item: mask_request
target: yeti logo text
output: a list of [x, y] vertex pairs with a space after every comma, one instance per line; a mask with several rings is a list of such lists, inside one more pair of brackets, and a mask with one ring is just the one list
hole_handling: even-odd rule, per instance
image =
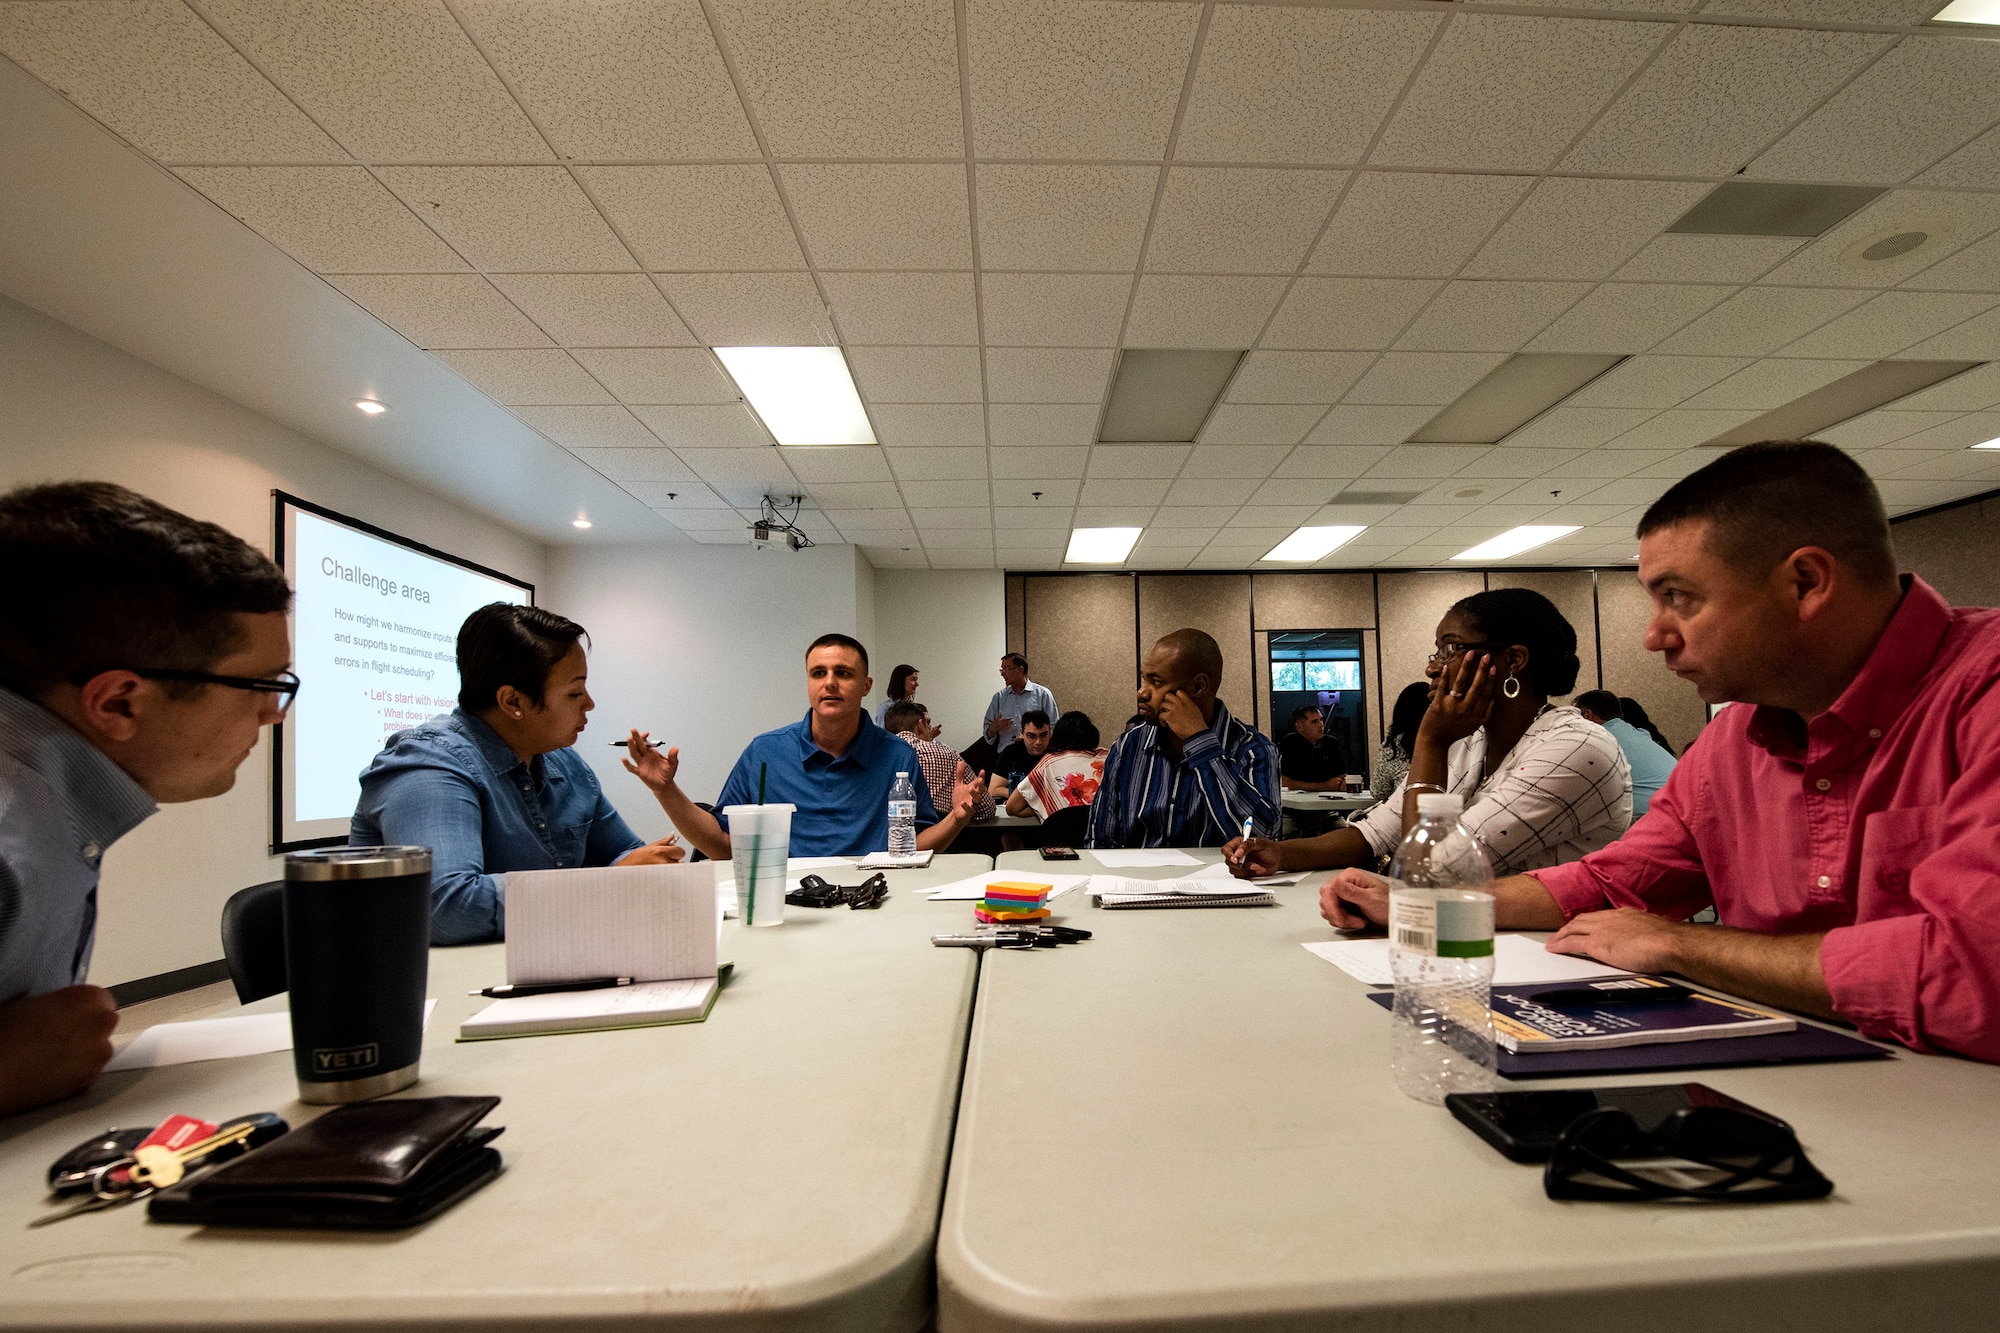
[[315, 1049], [312, 1053], [315, 1070], [320, 1074], [349, 1073], [375, 1067], [379, 1062], [379, 1048], [375, 1043], [355, 1047], [336, 1049]]

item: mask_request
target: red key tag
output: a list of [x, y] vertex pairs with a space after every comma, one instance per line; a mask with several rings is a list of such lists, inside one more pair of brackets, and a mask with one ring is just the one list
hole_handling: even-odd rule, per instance
[[[218, 1132], [219, 1125], [192, 1117], [177, 1114], [169, 1117], [154, 1129], [135, 1149], [153, 1146], [160, 1146], [175, 1152]], [[119, 1167], [111, 1173], [112, 1180], [120, 1184], [129, 1181], [129, 1167]]]

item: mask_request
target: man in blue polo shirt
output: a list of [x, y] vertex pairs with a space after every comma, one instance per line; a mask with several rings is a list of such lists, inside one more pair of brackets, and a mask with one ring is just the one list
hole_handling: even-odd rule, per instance
[[887, 801], [898, 772], [908, 773], [916, 794], [919, 849], [947, 847], [969, 819], [982, 785], [976, 775], [954, 787], [954, 808], [940, 819], [912, 746], [870, 720], [861, 703], [872, 687], [865, 647], [849, 636], [829, 633], [814, 641], [806, 653], [809, 711], [801, 721], [757, 736], [746, 748], [722, 788], [712, 813], [694, 804], [677, 786], [678, 748], [659, 754], [640, 733], [625, 765], [652, 788], [683, 838], [714, 860], [727, 860], [731, 854], [725, 807], [758, 802], [760, 785], [765, 803], [794, 805], [789, 848], [794, 856], [857, 856], [884, 850], [888, 843]]

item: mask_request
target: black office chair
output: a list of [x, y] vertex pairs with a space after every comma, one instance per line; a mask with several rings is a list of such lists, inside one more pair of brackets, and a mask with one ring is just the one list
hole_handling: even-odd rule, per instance
[[[691, 864], [709, 859], [703, 852], [690, 843], [686, 845], [688, 850], [687, 863]], [[696, 808], [712, 813], [715, 807], [710, 803], [702, 802], [694, 802]]]
[[226, 962], [240, 1003], [246, 1003], [288, 990], [283, 907], [284, 880], [256, 884], [233, 894], [225, 904], [221, 919], [221, 933]]
[[1037, 831], [1036, 845], [1040, 847], [1054, 846], [1059, 847], [1082, 848], [1086, 841], [1090, 811], [1089, 806], [1072, 806], [1059, 811], [1043, 821]]

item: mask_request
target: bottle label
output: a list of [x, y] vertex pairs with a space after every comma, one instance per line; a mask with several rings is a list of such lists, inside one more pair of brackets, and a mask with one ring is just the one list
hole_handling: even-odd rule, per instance
[[1395, 948], [1422, 955], [1449, 958], [1485, 958], [1494, 954], [1492, 910], [1488, 903], [1465, 901], [1428, 901], [1392, 894], [1390, 918], [1390, 937]]
[[1402, 895], [1391, 895], [1389, 933], [1394, 948], [1429, 956], [1437, 955], [1437, 904], [1427, 900], [1418, 900]]
[[903, 801], [889, 801], [888, 806], [888, 817], [893, 822], [900, 819], [913, 821], [916, 816], [916, 804], [912, 799]]

